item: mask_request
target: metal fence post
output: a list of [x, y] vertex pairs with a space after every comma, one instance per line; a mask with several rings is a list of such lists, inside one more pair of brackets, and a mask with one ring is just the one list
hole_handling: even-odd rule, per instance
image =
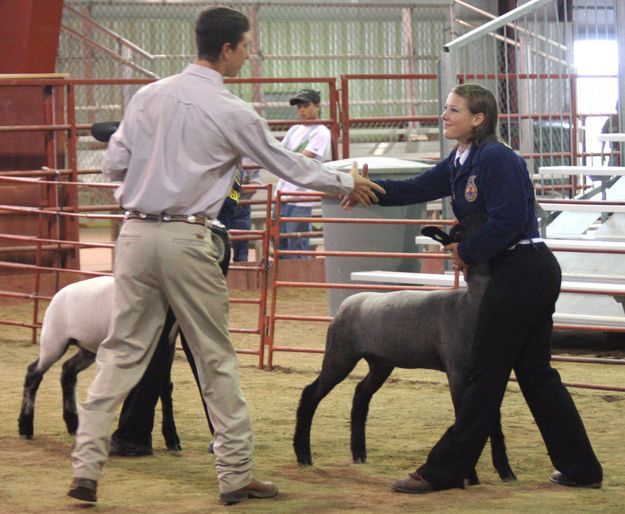
[[[619, 104], [617, 109], [617, 113], [619, 117], [618, 124], [620, 133], [625, 133], [625, 4], [621, 1], [615, 0], [614, 4], [616, 24], [616, 28], [618, 51], [618, 60]], [[620, 163], [622, 166], [625, 154], [625, 143], [620, 143]]]
[[[439, 106], [438, 113], [442, 113], [447, 96], [456, 84], [456, 73], [455, 52], [446, 48], [442, 55], [438, 64], [439, 86], [438, 96], [439, 98]], [[445, 157], [452, 149], [452, 143], [446, 140], [443, 136], [443, 131], [442, 124], [439, 124], [439, 136], [440, 152], [441, 158]]]

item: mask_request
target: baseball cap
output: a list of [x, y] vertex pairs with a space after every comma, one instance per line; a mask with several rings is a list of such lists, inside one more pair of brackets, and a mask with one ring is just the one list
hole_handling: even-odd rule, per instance
[[320, 93], [314, 90], [310, 89], [304, 89], [299, 91], [296, 95], [289, 100], [290, 105], [297, 105], [295, 104], [310, 102], [316, 104], [320, 104]]

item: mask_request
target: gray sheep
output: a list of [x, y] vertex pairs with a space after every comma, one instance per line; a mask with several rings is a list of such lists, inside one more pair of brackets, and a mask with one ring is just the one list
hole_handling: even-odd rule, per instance
[[[346, 299], [328, 329], [321, 372], [317, 379], [303, 390], [297, 412], [297, 421], [293, 444], [298, 462], [307, 465], [312, 464], [310, 434], [313, 416], [320, 401], [338, 384], [345, 379], [363, 357], [369, 365], [369, 374], [356, 386], [351, 415], [351, 451], [355, 463], [364, 463], [366, 459], [365, 426], [370, 400], [396, 367], [413, 369], [420, 368], [444, 371], [447, 375], [454, 408], [458, 410], [463, 385], [467, 379], [470, 350], [481, 300], [490, 279], [490, 269], [488, 265], [471, 266], [466, 289], [438, 291], [400, 291], [388, 293], [359, 293]], [[494, 467], [503, 481], [516, 479], [508, 461], [499, 419], [490, 436]], [[453, 240], [460, 241], [474, 228], [457, 225], [452, 231]], [[474, 470], [467, 479], [469, 483], [479, 483]]]

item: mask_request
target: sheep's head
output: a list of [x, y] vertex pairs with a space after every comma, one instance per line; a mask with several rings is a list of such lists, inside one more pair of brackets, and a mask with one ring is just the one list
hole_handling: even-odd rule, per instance
[[477, 231], [488, 219], [488, 215], [485, 213], [476, 213], [467, 216], [459, 223], [453, 226], [450, 231], [450, 236], [453, 242], [460, 242], [465, 240], [474, 235]]
[[447, 245], [456, 242], [460, 242], [469, 238], [487, 221], [488, 217], [485, 213], [478, 213], [469, 215], [461, 222], [453, 226], [449, 235], [438, 227], [432, 226], [426, 226], [421, 229], [422, 234], [435, 240], [443, 245]]
[[[450, 237], [456, 242], [464, 241], [476, 233], [479, 228], [488, 221], [488, 215], [485, 213], [476, 213], [467, 216], [459, 223], [453, 226], [450, 231]], [[471, 265], [469, 271], [469, 276], [465, 277], [468, 282], [476, 275], [489, 276], [491, 270], [489, 261], [475, 265]]]
[[[453, 226], [448, 234], [443, 231], [438, 227], [430, 226], [423, 227], [421, 231], [422, 234], [432, 238], [444, 245], [464, 241], [473, 235], [488, 219], [488, 215], [484, 213], [476, 213], [467, 216], [459, 223]], [[490, 263], [477, 264], [470, 267], [470, 275], [481, 275], [486, 276], [490, 275]]]

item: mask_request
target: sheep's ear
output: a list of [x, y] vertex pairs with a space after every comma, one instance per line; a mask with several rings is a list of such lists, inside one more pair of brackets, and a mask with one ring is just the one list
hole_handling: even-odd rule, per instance
[[445, 232], [438, 227], [434, 226], [426, 226], [421, 229], [421, 234], [431, 238], [445, 246], [455, 241]]
[[120, 124], [117, 120], [113, 122], [102, 122], [94, 123], [91, 127], [91, 133], [94, 138], [98, 141], [103, 142], [108, 142], [112, 135], [116, 131]]
[[467, 239], [476, 233], [478, 229], [488, 221], [488, 214], [480, 212], [481, 213], [474, 213], [467, 216], [460, 222], [452, 227], [450, 234], [454, 241], [459, 242]]

